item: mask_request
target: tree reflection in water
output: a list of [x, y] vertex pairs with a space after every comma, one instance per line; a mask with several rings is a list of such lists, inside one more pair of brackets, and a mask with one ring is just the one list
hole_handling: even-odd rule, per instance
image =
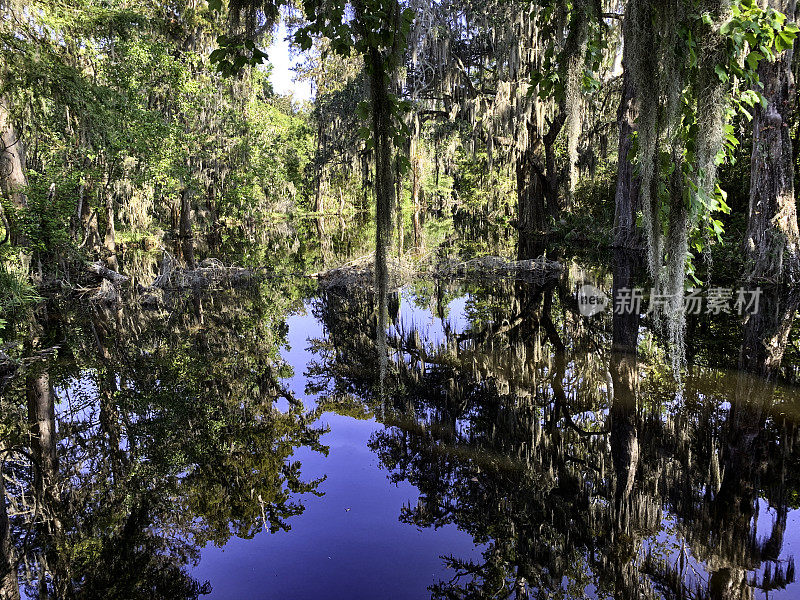
[[[653, 336], [635, 313], [587, 319], [579, 315], [571, 288], [575, 281], [566, 275], [560, 281], [468, 283], [429, 282], [388, 296], [391, 318], [385, 356], [375, 350], [378, 307], [370, 290], [326, 289], [315, 305], [315, 316], [324, 324], [325, 335], [311, 343], [317, 358], [309, 370], [309, 390], [320, 395], [321, 405], [341, 413], [376, 414], [385, 427], [370, 442], [392, 482], [409, 481], [419, 490], [418, 501], [402, 509], [400, 520], [422, 529], [454, 524], [485, 546], [482, 561], [466, 561], [454, 555], [442, 557], [455, 575], [430, 587], [432, 598], [516, 598], [571, 597], [744, 599], [794, 582], [794, 559], [782, 554], [788, 512], [796, 498], [798, 395], [778, 377], [798, 299], [765, 290], [761, 313], [739, 325], [741, 343], [737, 372], [709, 362], [713, 355], [700, 347], [712, 339], [694, 339], [694, 361], [679, 397], [662, 352], [654, 351]], [[400, 303], [410, 301], [444, 320], [441, 339], [427, 338], [421, 325], [403, 316]], [[613, 289], [633, 287], [637, 268], [630, 256], [615, 256]], [[450, 300], [466, 295], [467, 329], [457, 332], [446, 317]], [[769, 532], [758, 517], [766, 505], [774, 519]], [[387, 375], [379, 382], [380, 362], [388, 359]]]
[[[7, 499], [0, 512], [1, 599], [19, 598], [18, 571], [27, 596], [45, 598], [91, 598], [160, 599], [195, 598], [209, 591], [209, 584], [195, 581], [185, 568], [199, 558], [199, 548], [209, 542], [223, 546], [233, 535], [249, 539], [259, 532], [285, 530], [304, 507], [297, 499], [304, 493], [316, 493], [321, 480], [306, 481], [292, 455], [301, 445], [326, 453], [319, 441], [322, 430], [311, 425], [314, 419], [281, 383], [291, 368], [280, 359], [279, 350], [286, 342], [285, 316], [292, 308], [285, 299], [294, 296], [263, 285], [257, 289], [177, 298], [169, 310], [146, 309], [133, 305], [111, 309], [95, 305], [72, 311], [57, 303], [44, 304], [16, 326], [27, 347], [25, 364], [3, 391], [3, 476], [0, 487]], [[278, 410], [275, 403], [280, 397], [288, 401], [286, 410]]]
[[[619, 289], [642, 285], [634, 259], [619, 253], [610, 274], [569, 267], [559, 280], [420, 281], [398, 290], [388, 279], [380, 299], [370, 287], [325, 286], [310, 303], [324, 334], [309, 342], [314, 358], [303, 375], [319, 405], [310, 413], [284, 386], [293, 366], [280, 359], [287, 342], [286, 320], [313, 291], [271, 281], [249, 289], [180, 296], [160, 307], [87, 305], [77, 310], [52, 300], [13, 324], [23, 359], [16, 374], [2, 373], [2, 466], [0, 516], [0, 599], [33, 598], [196, 598], [209, 588], [188, 573], [202, 546], [287, 529], [303, 510], [302, 495], [320, 493], [320, 481], [304, 478], [294, 455], [301, 446], [325, 453], [317, 418], [327, 411], [381, 422], [369, 443], [392, 482], [413, 483], [419, 496], [400, 511], [400, 521], [419, 528], [459, 527], [483, 548], [480, 560], [466, 560], [457, 550], [442, 559], [453, 575], [430, 586], [431, 598], [509, 598], [572, 597], [742, 599], [784, 588], [795, 580], [795, 566], [784, 541], [798, 495], [798, 400], [793, 383], [791, 327], [798, 299], [765, 290], [760, 314], [746, 321], [690, 322], [692, 363], [680, 397], [647, 316], [607, 313], [588, 319], [580, 315], [573, 290], [586, 278]], [[725, 357], [718, 340], [739, 339], [739, 350]], [[451, 319], [450, 308], [462, 304], [464, 318]], [[428, 326], [415, 316], [421, 312], [437, 326]]]

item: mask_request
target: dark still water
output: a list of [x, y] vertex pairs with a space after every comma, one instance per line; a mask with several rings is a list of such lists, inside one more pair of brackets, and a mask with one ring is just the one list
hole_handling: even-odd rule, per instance
[[[468, 558], [480, 558], [480, 551], [469, 535], [450, 523], [435, 530], [410, 526], [398, 518], [406, 506], [417, 503], [420, 491], [406, 481], [390, 483], [369, 443], [384, 427], [373, 418], [358, 419], [326, 411], [319, 420], [330, 429], [320, 440], [330, 449], [327, 457], [302, 447], [293, 457], [302, 462], [304, 475], [309, 478], [327, 478], [318, 488], [325, 496], [304, 498], [304, 513], [291, 522], [291, 531], [260, 535], [251, 540], [232, 540], [222, 548], [207, 547], [193, 576], [213, 583], [212, 598], [425, 598], [427, 587], [449, 575], [439, 555], [456, 552]], [[288, 386], [307, 408], [315, 408], [317, 395], [305, 393], [307, 379], [304, 374], [316, 356], [309, 348], [309, 340], [322, 338], [325, 329], [311, 314], [314, 304], [310, 301], [306, 310], [288, 318], [288, 348], [281, 354], [293, 366], [295, 375], [287, 381]], [[409, 304], [408, 313], [418, 315]]]
[[800, 395], [795, 385], [799, 351], [794, 299], [765, 289], [758, 315], [704, 314], [688, 319], [685, 377], [677, 384], [662, 340], [646, 311], [617, 315], [610, 308], [588, 318], [580, 312], [576, 292], [585, 283], [606, 291], [636, 282], [625, 264], [589, 269], [568, 261], [560, 275], [536, 280], [507, 277], [415, 280], [388, 287], [385, 330], [378, 326], [380, 306], [370, 285], [291, 278], [205, 293], [181, 292], [159, 304], [50, 301], [6, 329], [7, 350], [16, 349], [21, 361], [2, 381], [5, 508], [0, 515], [0, 543], [5, 563], [19, 566], [3, 580], [7, 590], [14, 575], [27, 597], [76, 598], [392, 598], [800, 598], [794, 559], [800, 548]]

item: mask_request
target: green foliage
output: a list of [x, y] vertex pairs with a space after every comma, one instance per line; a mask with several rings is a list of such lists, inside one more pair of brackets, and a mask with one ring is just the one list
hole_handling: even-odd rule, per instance
[[[723, 84], [732, 84], [732, 90], [725, 108], [723, 142], [714, 160], [717, 166], [734, 161], [736, 150], [740, 143], [732, 122], [737, 113], [743, 115], [749, 122], [752, 118], [751, 112], [757, 103], [765, 107], [766, 101], [759, 90], [762, 86], [758, 78], [758, 66], [761, 60], [775, 61], [776, 55], [792, 45], [799, 29], [795, 24], [786, 23], [786, 16], [770, 7], [762, 8], [753, 0], [742, 0], [732, 5], [730, 17], [718, 30], [727, 46], [720, 62], [714, 65], [714, 72]], [[684, 169], [690, 193], [691, 221], [705, 220], [706, 233], [694, 231], [692, 245], [699, 253], [704, 251], [704, 240], [710, 236], [718, 242], [722, 241], [723, 225], [714, 213], [730, 214], [726, 192], [715, 182], [712, 194], [697, 183], [703, 176], [697, 163], [698, 135], [700, 131], [698, 123], [703, 108], [696, 105], [687, 92], [683, 102], [684, 109], [681, 132], [686, 144]], [[688, 28], [683, 36], [689, 51], [689, 68], [699, 70], [698, 45], [692, 37], [692, 31]], [[705, 13], [699, 16], [704, 26], [711, 26], [711, 15]], [[698, 73], [698, 86], [706, 83]]]
[[246, 66], [255, 67], [263, 63], [268, 56], [256, 46], [254, 41], [249, 39], [241, 40], [222, 35], [217, 38], [218, 48], [210, 54], [210, 59], [223, 76], [234, 76], [243, 70]]
[[473, 153], [462, 149], [457, 157], [453, 189], [457, 196], [459, 203], [473, 210], [490, 209], [496, 210], [506, 205], [512, 205], [515, 201], [513, 193], [514, 183], [508, 174], [494, 172], [488, 168], [488, 158], [486, 152], [481, 151]]
[[[404, 60], [408, 37], [414, 20], [414, 11], [410, 8], [402, 9], [398, 0], [369, 0], [353, 3], [353, 13], [348, 11], [349, 3], [345, 0], [332, 3], [319, 0], [304, 0], [303, 7], [309, 23], [295, 34], [295, 42], [305, 51], [312, 47], [312, 36], [321, 35], [329, 40], [331, 51], [342, 56], [349, 56], [354, 52], [364, 57], [366, 70], [370, 73], [377, 69], [391, 79]], [[411, 103], [398, 97], [396, 93], [390, 91], [387, 96], [388, 106], [380, 109], [388, 109], [390, 115], [389, 136], [397, 147], [404, 147], [410, 133], [404, 118], [411, 108]], [[359, 130], [360, 136], [365, 140], [367, 151], [375, 146], [377, 132], [364, 127]], [[358, 115], [364, 122], [377, 108], [365, 100], [355, 109]], [[410, 165], [407, 156], [400, 154], [399, 161], [402, 173], [406, 173]]]
[[[717, 183], [716, 170], [719, 166], [733, 162], [740, 142], [732, 122], [738, 114], [750, 121], [754, 106], [765, 103], [758, 77], [758, 66], [761, 60], [773, 61], [779, 53], [791, 45], [798, 32], [798, 26], [786, 22], [786, 16], [770, 7], [762, 8], [752, 0], [740, 0], [732, 5], [729, 17], [715, 30], [712, 15], [707, 12], [691, 14], [679, 30], [680, 52], [689, 58], [678, 67], [684, 73], [673, 75], [688, 83], [680, 92], [677, 138], [682, 146], [678, 161], [668, 148], [661, 150], [657, 158], [660, 177], [658, 184], [660, 209], [658, 217], [665, 235], [671, 198], [668, 181], [675, 169], [679, 170], [689, 214], [691, 246], [702, 253], [710, 240], [722, 242], [723, 226], [717, 215], [730, 213], [725, 191]], [[717, 86], [723, 89], [711, 100], [703, 98], [704, 92]], [[709, 124], [715, 111], [721, 111], [721, 123]], [[635, 155], [640, 153], [639, 132], [634, 148]], [[715, 57], [713, 65], [708, 64], [708, 55]], [[714, 71], [709, 81], [709, 67]]]
[[1, 317], [9, 315], [18, 308], [41, 300], [35, 289], [31, 284], [28, 269], [21, 261], [18, 254], [13, 254], [13, 250], [0, 253], [0, 322], [0, 329], [4, 328], [6, 321]]
[[[544, 47], [542, 67], [530, 74], [531, 86], [529, 93], [536, 94], [542, 99], [552, 100], [557, 104], [566, 101], [569, 63], [574, 60], [579, 67], [581, 87], [587, 92], [596, 92], [600, 84], [598, 77], [603, 59], [604, 52], [608, 47], [608, 38], [604, 34], [604, 27], [593, 3], [582, 0], [576, 0], [567, 7], [562, 3], [552, 0], [541, 0], [535, 3], [538, 10], [534, 10], [537, 25], [542, 31], [541, 37]], [[570, 37], [564, 43], [559, 37], [564, 25], [565, 19], [569, 24]]]
[[[53, 267], [87, 256], [97, 256], [106, 227], [106, 207], [110, 202], [120, 239], [152, 236], [159, 244], [164, 231], [175, 230], [182, 193], [189, 189], [195, 230], [221, 242], [230, 228], [251, 237], [272, 211], [289, 212], [307, 200], [307, 168], [314, 146], [307, 113], [273, 95], [266, 72], [243, 64], [235, 82], [217, 75], [211, 67], [213, 37], [219, 30], [212, 13], [195, 10], [191, 4], [174, 6], [174, 10], [146, 4], [133, 8], [120, 1], [101, 8], [91, 1], [62, 12], [60, 7], [42, 1], [38, 11], [19, 12], [16, 23], [5, 19], [0, 25], [0, 93], [7, 102], [12, 121], [25, 124], [21, 141], [27, 155], [28, 207], [18, 211], [5, 204], [15, 235], [25, 239], [35, 264], [43, 263], [46, 276], [56, 275]], [[258, 51], [251, 42], [242, 43], [256, 55]]]
[[[71, 243], [69, 232], [69, 225], [77, 203], [77, 186], [80, 173], [75, 172], [63, 174], [57, 171], [51, 174], [29, 171], [29, 184], [26, 190], [28, 205], [18, 216], [19, 224], [28, 244], [28, 249], [42, 259], [68, 256]], [[66, 180], [60, 177], [66, 175]]]

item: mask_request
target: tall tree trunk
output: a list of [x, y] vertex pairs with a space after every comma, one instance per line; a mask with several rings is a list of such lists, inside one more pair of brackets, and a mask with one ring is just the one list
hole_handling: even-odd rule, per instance
[[377, 346], [379, 354], [381, 396], [388, 365], [386, 338], [388, 282], [387, 256], [391, 237], [392, 215], [395, 205], [393, 146], [391, 134], [391, 108], [389, 100], [389, 77], [385, 67], [384, 56], [377, 48], [371, 47], [366, 58], [369, 72], [372, 115], [372, 130], [375, 152], [376, 238], [375, 267], [375, 277], [378, 300]]
[[192, 269], [196, 266], [194, 254], [191, 218], [191, 192], [188, 187], [184, 187], [181, 193], [181, 204], [179, 234], [183, 257], [188, 267]]
[[[640, 246], [640, 240], [636, 230], [636, 216], [639, 205], [639, 182], [634, 173], [634, 167], [629, 158], [633, 145], [633, 137], [637, 113], [636, 106], [636, 92], [633, 79], [628, 68], [630, 63], [629, 54], [630, 44], [625, 43], [623, 50], [623, 79], [622, 94], [617, 116], [619, 135], [618, 158], [618, 174], [615, 198], [615, 209], [613, 246], [620, 248], [634, 248]], [[633, 26], [626, 18], [624, 27]]]
[[518, 228], [521, 236], [527, 236], [544, 230], [549, 216], [551, 216], [547, 202], [548, 184], [546, 176], [539, 164], [539, 153], [537, 147], [528, 147], [516, 163], [517, 205]]
[[[27, 185], [27, 180], [25, 172], [25, 156], [24, 145], [10, 119], [5, 98], [0, 98], [0, 190], [5, 198], [9, 200], [16, 210], [27, 207], [27, 197], [24, 190]], [[18, 245], [25, 245], [26, 241], [23, 233], [19, 231], [10, 231], [11, 242]], [[4, 221], [13, 223], [13, 217], [7, 221], [4, 214]]]
[[424, 196], [421, 190], [418, 199], [419, 204], [415, 204], [412, 220], [414, 231], [415, 245], [415, 249], [417, 252], [421, 251], [423, 246], [422, 233], [421, 201]]
[[[747, 261], [746, 274], [749, 279], [766, 279], [776, 281], [800, 282], [800, 246], [794, 190], [794, 168], [792, 143], [789, 126], [797, 98], [792, 67], [793, 49], [783, 52], [774, 62], [762, 60], [758, 70], [767, 104], [765, 108], [757, 107], [753, 120], [754, 126], [748, 223], [744, 249]], [[795, 14], [797, 0], [769, 0], [770, 6], [792, 18]]]
[[405, 244], [402, 203], [402, 183], [400, 163], [399, 162], [398, 157], [395, 157], [395, 179], [396, 215], [397, 241], [398, 244], [397, 251], [398, 258], [402, 258]]
[[108, 267], [115, 271], [119, 270], [119, 266], [117, 258], [117, 252], [116, 239], [115, 224], [114, 201], [113, 194], [106, 192], [105, 204], [106, 212], [105, 234], [104, 239], [104, 245], [109, 254], [106, 260]]
[[96, 250], [100, 245], [100, 237], [97, 211], [92, 209], [89, 202], [83, 201], [81, 204], [81, 221], [84, 232], [84, 241], [80, 244], [90, 250]]
[[24, 145], [11, 121], [7, 108], [5, 99], [0, 98], [0, 140], [3, 144], [0, 148], [0, 180], [4, 194], [16, 208], [23, 208], [27, 206], [27, 197], [23, 191], [28, 182], [25, 173], [25, 156]]
[[386, 259], [392, 227], [392, 213], [395, 206], [395, 198], [393, 152], [391, 133], [391, 106], [389, 100], [389, 83], [383, 56], [377, 48], [371, 48], [368, 56], [370, 76], [370, 87], [372, 111], [372, 124], [375, 153], [376, 233], [375, 275], [378, 288], [385, 294], [388, 285], [386, 267]]
[[318, 216], [315, 221], [320, 247], [322, 262], [323, 266], [327, 266], [329, 263], [329, 259], [331, 251], [331, 247], [332, 243], [330, 235], [327, 234], [326, 229], [326, 220], [324, 216]]
[[219, 251], [222, 243], [221, 236], [221, 231], [222, 227], [220, 223], [219, 210], [216, 200], [215, 190], [213, 188], [207, 199], [207, 204], [210, 216], [211, 216], [211, 231], [208, 237], [210, 247], [215, 251]]
[[70, 236], [73, 241], [77, 243], [80, 239], [79, 232], [80, 229], [86, 190], [86, 187], [83, 181], [78, 185], [78, 201], [77, 201], [75, 213], [71, 219], [70, 230]]
[[421, 125], [419, 117], [414, 119], [414, 130], [411, 142], [410, 154], [412, 174], [411, 190], [412, 210], [412, 221], [414, 233], [414, 246], [416, 251], [421, 250], [421, 225], [420, 216], [422, 197], [422, 157], [419, 144]]

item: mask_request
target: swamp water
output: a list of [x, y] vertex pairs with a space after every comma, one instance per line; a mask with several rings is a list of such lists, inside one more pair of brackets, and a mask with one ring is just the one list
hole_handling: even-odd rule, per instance
[[21, 558], [19, 580], [29, 598], [44, 588], [58, 598], [266, 598], [799, 598], [794, 556], [800, 549], [800, 396], [795, 385], [799, 363], [794, 299], [764, 293], [759, 316], [746, 320], [724, 313], [691, 318], [687, 334], [689, 369], [679, 387], [647, 315], [603, 311], [589, 318], [580, 313], [575, 290], [587, 282], [605, 291], [634, 282], [627, 259], [619, 256], [608, 269], [566, 260], [561, 275], [539, 281], [500, 278], [417, 280], [391, 287], [386, 302], [387, 328], [380, 336], [376, 295], [365, 286], [321, 285], [302, 277], [269, 279], [243, 288], [179, 293], [159, 307], [52, 300], [41, 306], [29, 324], [28, 360], [3, 386], [5, 419], [37, 417], [34, 431], [56, 431], [48, 447], [9, 427], [4, 439], [8, 535], [3, 551]]

